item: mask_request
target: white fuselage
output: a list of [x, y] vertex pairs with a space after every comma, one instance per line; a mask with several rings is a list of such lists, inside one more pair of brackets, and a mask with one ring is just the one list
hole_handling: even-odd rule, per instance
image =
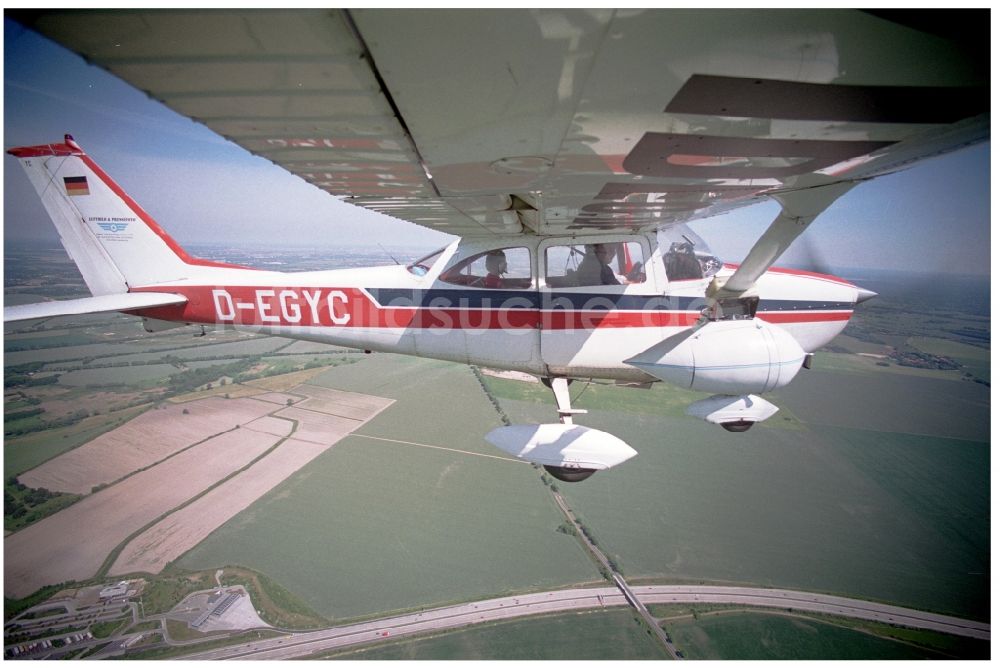
[[[642, 250], [643, 280], [630, 284], [576, 286], [552, 285], [545, 249], [559, 244], [576, 243], [576, 239], [457, 241], [432, 258], [427, 268], [396, 266], [297, 273], [270, 272], [212, 267], [204, 270], [204, 277], [132, 289], [175, 292], [188, 297], [188, 304], [143, 310], [140, 314], [151, 318], [247, 329], [267, 334], [356, 348], [413, 355], [550, 376], [646, 381], [651, 377], [622, 361], [695, 324], [706, 305], [705, 293], [710, 277], [668, 281], [663, 255], [653, 235], [609, 235], [607, 242], [640, 244]], [[757, 317], [787, 330], [807, 353], [827, 344], [846, 326], [858, 297], [858, 289], [847, 281], [824, 275], [773, 269], [757, 281], [760, 300]], [[488, 287], [449, 274], [465, 260], [501, 247], [510, 254], [512, 245], [525, 250], [524, 278], [514, 286]], [[722, 277], [734, 270], [727, 265], [717, 273]], [[587, 243], [603, 239], [587, 237]]]

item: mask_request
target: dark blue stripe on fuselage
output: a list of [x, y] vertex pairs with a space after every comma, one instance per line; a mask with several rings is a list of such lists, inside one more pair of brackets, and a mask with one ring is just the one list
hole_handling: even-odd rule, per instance
[[[707, 305], [704, 297], [569, 292], [539, 292], [532, 290], [478, 290], [444, 289], [414, 290], [395, 288], [371, 288], [367, 290], [381, 307], [453, 308], [476, 309], [528, 309], [552, 311], [607, 311], [616, 310], [639, 311], [699, 311]], [[834, 302], [795, 300], [762, 300], [757, 310], [767, 312], [829, 310], [854, 310], [853, 302]]]
[[803, 300], [761, 300], [758, 307], [758, 311], [772, 312], [791, 311], [845, 311], [854, 310], [855, 304], [851, 302], [809, 301]]

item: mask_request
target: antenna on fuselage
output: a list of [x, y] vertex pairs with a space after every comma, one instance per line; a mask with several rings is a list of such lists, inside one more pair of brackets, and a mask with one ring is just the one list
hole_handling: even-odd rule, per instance
[[401, 265], [401, 264], [392, 254], [388, 252], [386, 248], [383, 247], [381, 243], [377, 242], [376, 243], [380, 249], [392, 259], [396, 265]]

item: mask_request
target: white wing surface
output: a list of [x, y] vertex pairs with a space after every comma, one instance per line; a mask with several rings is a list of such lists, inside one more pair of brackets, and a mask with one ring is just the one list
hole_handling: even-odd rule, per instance
[[534, 10], [45, 11], [13, 16], [249, 150], [350, 202], [434, 229], [459, 235], [586, 233], [654, 228], [717, 214], [771, 196], [828, 185], [853, 183], [988, 138], [988, 11], [892, 14], [842, 10]]
[[169, 293], [141, 292], [104, 295], [93, 297], [10, 306], [4, 308], [4, 322], [11, 322], [68, 315], [123, 311], [161, 306], [184, 304], [188, 301], [185, 296]]

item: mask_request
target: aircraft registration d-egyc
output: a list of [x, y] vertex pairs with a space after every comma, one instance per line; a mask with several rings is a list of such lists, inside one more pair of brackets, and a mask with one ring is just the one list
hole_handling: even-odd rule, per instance
[[[773, 262], [816, 217], [857, 184], [988, 138], [988, 37], [981, 12], [570, 10], [482, 11], [44, 11], [15, 17], [247, 149], [351, 203], [458, 236], [449, 246], [407, 265], [288, 274], [192, 258], [68, 136], [56, 143], [10, 148], [34, 184], [93, 297], [5, 308], [5, 321], [107, 311], [139, 315], [149, 332], [187, 323], [249, 329], [267, 334], [525, 372], [540, 377], [554, 392], [559, 422], [499, 427], [486, 438], [501, 448], [572, 482], [621, 463], [636, 453], [618, 437], [574, 424], [567, 385], [575, 378], [642, 383], [664, 381], [713, 395], [690, 406], [688, 413], [742, 432], [778, 410], [759, 395], [787, 385], [816, 351], [843, 330], [856, 306], [874, 294], [834, 276], [774, 268]], [[684, 224], [771, 198], [781, 211], [740, 265], [722, 264]]]

